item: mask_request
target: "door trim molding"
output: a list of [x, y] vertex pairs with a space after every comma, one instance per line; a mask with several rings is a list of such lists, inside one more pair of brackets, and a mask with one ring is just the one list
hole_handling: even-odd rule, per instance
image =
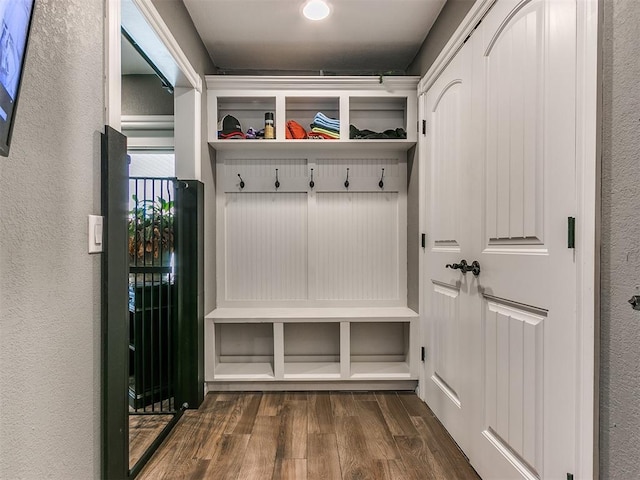
[[[599, 290], [600, 202], [600, 170], [601, 94], [601, 83], [599, 51], [602, 42], [600, 29], [602, 10], [599, 0], [575, 0], [577, 17], [576, 124], [576, 176], [577, 228], [575, 258], [577, 282], [576, 303], [577, 326], [576, 337], [577, 345], [576, 424], [576, 478], [598, 478], [598, 377], [598, 347], [600, 294]], [[419, 83], [418, 93], [423, 119], [426, 114], [423, 104], [425, 94], [454, 57], [482, 19], [497, 0], [477, 0], [457, 29]], [[424, 199], [426, 171], [421, 176], [421, 203]], [[421, 232], [426, 228], [424, 210], [420, 212]], [[425, 302], [422, 297], [421, 314]], [[421, 254], [421, 271], [424, 264]]]
[[577, 0], [577, 107], [576, 116], [577, 230], [576, 247], [577, 283], [576, 302], [578, 351], [577, 417], [576, 478], [599, 478], [598, 458], [599, 444], [598, 436], [599, 408], [599, 354], [598, 350], [600, 291], [600, 185], [600, 145], [601, 119], [600, 110], [601, 74], [599, 54], [601, 42], [601, 32], [599, 28], [602, 10], [599, 0]]
[[105, 6], [104, 47], [105, 45], [104, 64], [104, 69], [105, 83], [104, 87], [105, 103], [105, 119], [104, 123], [119, 131], [121, 130], [121, 35], [120, 31], [121, 25], [121, 9], [119, 1], [106, 1]]

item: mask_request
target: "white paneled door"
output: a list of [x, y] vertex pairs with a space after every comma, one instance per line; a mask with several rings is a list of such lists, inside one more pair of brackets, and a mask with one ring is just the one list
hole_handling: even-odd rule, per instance
[[434, 84], [426, 96], [425, 113], [428, 125], [426, 200], [426, 212], [429, 244], [425, 264], [424, 300], [427, 307], [427, 321], [425, 325], [426, 374], [421, 384], [428, 404], [463, 449], [471, 445], [471, 432], [468, 427], [468, 399], [472, 394], [468, 380], [469, 366], [474, 360], [470, 350], [473, 313], [469, 309], [469, 277], [460, 275], [458, 271], [445, 266], [458, 263], [464, 253], [472, 250], [472, 232], [470, 228], [469, 189], [468, 160], [471, 146], [468, 141], [470, 129], [471, 73], [471, 51], [467, 43]]
[[[576, 20], [576, 2], [568, 0], [499, 0], [428, 92], [424, 101], [429, 130], [426, 140], [426, 222], [429, 239], [425, 255], [425, 342], [429, 345], [423, 390], [424, 398], [457, 441], [483, 479], [565, 479], [576, 467], [576, 267], [573, 250], [567, 246], [567, 218], [575, 214]], [[461, 260], [480, 263], [480, 274], [447, 268], [446, 264], [459, 264]]]

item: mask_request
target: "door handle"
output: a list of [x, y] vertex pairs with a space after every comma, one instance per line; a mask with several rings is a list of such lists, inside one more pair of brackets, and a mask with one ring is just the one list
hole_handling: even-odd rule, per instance
[[462, 259], [457, 265], [456, 263], [452, 264], [446, 264], [444, 268], [450, 268], [455, 270], [459, 269], [465, 274], [470, 271], [472, 272], [474, 276], [479, 276], [481, 270], [480, 265], [478, 261], [474, 261], [469, 265], [466, 260]]

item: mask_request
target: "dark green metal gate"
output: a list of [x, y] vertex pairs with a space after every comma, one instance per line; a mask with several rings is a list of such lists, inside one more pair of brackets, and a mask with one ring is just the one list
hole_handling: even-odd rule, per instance
[[[198, 408], [204, 397], [203, 309], [203, 184], [196, 181], [185, 181], [172, 178], [129, 178], [125, 136], [107, 126], [103, 138], [102, 195], [105, 239], [102, 269], [103, 285], [102, 331], [103, 347], [103, 422], [103, 477], [111, 479], [132, 478], [137, 475], [170, 431], [186, 408]], [[129, 470], [129, 415], [168, 415], [170, 419], [160, 434], [135, 464]]]

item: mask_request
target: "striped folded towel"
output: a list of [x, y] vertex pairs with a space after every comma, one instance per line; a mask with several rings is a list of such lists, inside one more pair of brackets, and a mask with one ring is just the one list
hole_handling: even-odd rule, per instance
[[337, 139], [341, 138], [339, 132], [332, 129], [328, 129], [312, 123], [312, 127], [311, 132], [314, 133], [320, 133], [328, 137]]

